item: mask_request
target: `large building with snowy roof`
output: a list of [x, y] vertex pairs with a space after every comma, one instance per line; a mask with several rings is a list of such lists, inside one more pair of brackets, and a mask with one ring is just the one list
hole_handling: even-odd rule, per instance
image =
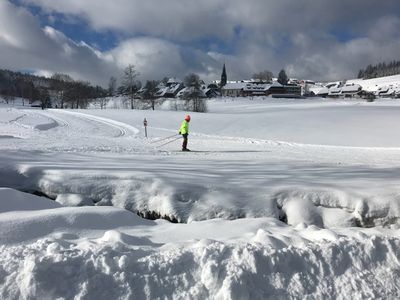
[[301, 96], [301, 87], [298, 85], [282, 85], [278, 82], [268, 83], [256, 81], [239, 81], [237, 82], [229, 82], [221, 88], [222, 96], [229, 97], [235, 97], [258, 96], [266, 96], [276, 94], [286, 95]]

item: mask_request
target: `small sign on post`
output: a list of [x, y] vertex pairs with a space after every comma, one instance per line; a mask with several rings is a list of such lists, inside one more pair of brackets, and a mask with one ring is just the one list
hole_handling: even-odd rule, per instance
[[147, 139], [147, 121], [145, 117], [143, 122], [144, 126], [145, 132], [145, 136]]

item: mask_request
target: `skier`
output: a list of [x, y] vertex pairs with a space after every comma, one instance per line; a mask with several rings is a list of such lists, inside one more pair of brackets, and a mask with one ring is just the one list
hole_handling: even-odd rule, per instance
[[186, 116], [183, 122], [182, 123], [181, 128], [180, 126], [179, 134], [183, 136], [182, 152], [183, 151], [191, 151], [187, 148], [189, 129], [190, 115], [186, 115]]

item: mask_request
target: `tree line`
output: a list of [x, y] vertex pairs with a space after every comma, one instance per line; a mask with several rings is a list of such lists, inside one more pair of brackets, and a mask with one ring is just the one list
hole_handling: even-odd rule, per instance
[[[166, 85], [168, 81], [168, 77], [159, 81], [153, 80], [147, 80], [144, 85], [138, 80], [139, 73], [136, 70], [134, 65], [128, 65], [123, 71], [119, 85], [116, 77], [112, 76], [109, 81], [108, 87], [94, 86], [88, 82], [82, 81], [77, 81], [67, 74], [57, 73], [53, 74], [50, 78], [29, 74], [7, 70], [0, 70], [0, 94], [7, 103], [12, 103], [17, 98], [22, 99], [24, 105], [37, 105], [43, 108], [53, 107], [54, 108], [78, 108], [83, 109], [88, 107], [91, 102], [97, 105], [102, 109], [105, 108], [111, 96], [121, 96], [129, 108], [134, 109], [140, 108], [143, 109], [149, 108], [154, 110], [157, 104], [163, 101], [158, 96], [160, 86]], [[184, 83], [186, 90], [183, 96], [186, 101], [184, 106], [186, 110], [202, 111], [206, 111], [206, 105], [201, 93], [202, 82], [198, 75], [194, 74], [190, 74], [185, 77]]]
[[28, 101], [27, 105], [36, 102], [43, 108], [51, 107], [53, 101], [53, 107], [66, 108], [86, 108], [93, 99], [101, 98], [107, 96], [107, 91], [99, 86], [93, 86], [88, 82], [73, 80], [69, 75], [57, 73], [50, 78], [6, 70], [0, 70], [0, 94], [8, 104], [16, 98], [20, 98], [24, 101]]
[[400, 61], [391, 61], [393, 62], [387, 63], [383, 62], [375, 65], [369, 65], [364, 69], [359, 70], [358, 77], [359, 78], [368, 79], [380, 77], [390, 76], [400, 74]]
[[[267, 70], [257, 73], [253, 74], [252, 78], [255, 80], [258, 80], [262, 82], [272, 83], [273, 78], [273, 74], [271, 71]], [[289, 80], [285, 70], [283, 68], [279, 73], [277, 79], [277, 80], [280, 84], [284, 85], [288, 84]]]

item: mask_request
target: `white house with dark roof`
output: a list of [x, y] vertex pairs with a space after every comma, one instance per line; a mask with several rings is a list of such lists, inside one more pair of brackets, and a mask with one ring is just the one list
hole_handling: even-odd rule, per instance
[[244, 92], [243, 92], [245, 88], [247, 83], [245, 82], [228, 82], [222, 87], [221, 92], [222, 92], [222, 96], [233, 97], [237, 97], [244, 96]]

